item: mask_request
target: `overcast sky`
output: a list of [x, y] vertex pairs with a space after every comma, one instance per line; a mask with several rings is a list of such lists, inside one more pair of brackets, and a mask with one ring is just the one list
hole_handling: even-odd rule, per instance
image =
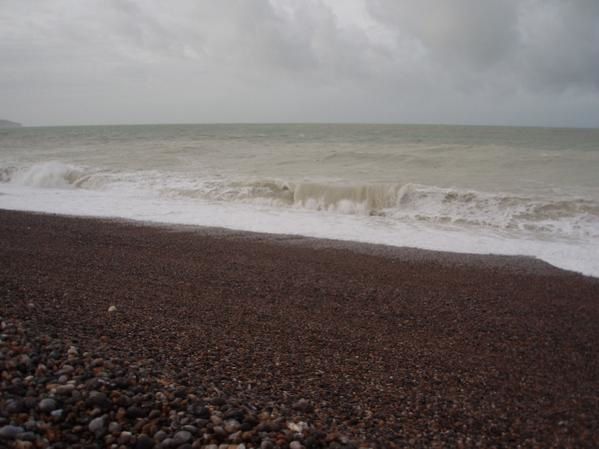
[[32, 125], [203, 122], [385, 122], [565, 126], [599, 126], [599, 0], [138, 0], [0, 0], [0, 117]]

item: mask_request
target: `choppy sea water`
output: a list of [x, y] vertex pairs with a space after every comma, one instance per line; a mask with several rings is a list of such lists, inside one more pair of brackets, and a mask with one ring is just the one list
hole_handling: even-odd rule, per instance
[[0, 129], [0, 208], [223, 227], [242, 230], [292, 234], [460, 252], [530, 255], [560, 267], [599, 277], [599, 130], [411, 125], [168, 125]]

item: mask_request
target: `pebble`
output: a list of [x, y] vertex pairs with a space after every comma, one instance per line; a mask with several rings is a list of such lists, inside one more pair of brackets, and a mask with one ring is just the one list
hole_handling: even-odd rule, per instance
[[193, 436], [192, 435], [189, 431], [182, 430], [175, 433], [174, 438], [175, 442], [179, 445], [186, 443], [192, 440]]
[[239, 443], [241, 440], [241, 436], [242, 432], [240, 431], [236, 431], [238, 432], [232, 433], [229, 435], [228, 440], [234, 443]]
[[29, 441], [19, 440], [18, 439], [15, 443], [14, 448], [17, 449], [32, 449], [33, 447], [33, 443]]
[[75, 387], [73, 384], [64, 384], [66, 385], [61, 385], [57, 387], [55, 391], [57, 395], [66, 396], [71, 395]]
[[230, 434], [235, 432], [240, 429], [240, 424], [237, 420], [233, 419], [229, 419], [225, 421], [224, 420], [223, 426], [225, 431]]
[[102, 415], [102, 417], [98, 417], [91, 420], [88, 426], [89, 430], [93, 433], [98, 437], [102, 436], [105, 432], [105, 419]]
[[197, 417], [203, 419], [210, 419], [211, 414], [209, 409], [207, 407], [203, 406], [198, 406], [194, 408], [193, 409], [193, 414]]
[[47, 413], [51, 412], [57, 408], [57, 404], [55, 400], [51, 398], [45, 398], [40, 401], [38, 406], [41, 411]]
[[28, 431], [30, 432], [23, 432], [18, 434], [17, 437], [19, 440], [28, 441], [35, 441], [37, 438], [36, 434], [34, 432]]
[[151, 449], [155, 446], [155, 442], [154, 439], [150, 438], [149, 436], [141, 434], [137, 439], [137, 441], [135, 445], [135, 449]]
[[37, 430], [38, 428], [38, 422], [32, 419], [31, 419], [26, 422], [23, 425], [24, 428], [29, 431]]
[[245, 414], [242, 410], [234, 408], [227, 411], [223, 416], [224, 419], [234, 419], [240, 421], [244, 419]]
[[193, 434], [197, 434], [198, 430], [196, 426], [190, 425], [186, 425], [182, 427], [182, 430], [187, 431]]
[[308, 400], [302, 398], [293, 404], [293, 408], [296, 410], [304, 412], [309, 412], [313, 410], [313, 406], [311, 404]]
[[167, 436], [166, 432], [162, 431], [164, 430], [160, 430], [154, 434], [154, 439], [158, 442], [162, 442]]
[[113, 305], [112, 305], [108, 308], [108, 312], [111, 313], [117, 312], [117, 307]]
[[275, 447], [274, 443], [270, 440], [269, 439], [264, 439], [261, 443], [260, 445], [260, 449], [274, 449]]
[[23, 400], [17, 399], [8, 399], [10, 400], [6, 401], [5, 408], [6, 413], [10, 415], [25, 412], [26, 410], [25, 402]]
[[147, 411], [141, 408], [134, 406], [132, 406], [127, 409], [126, 414], [128, 418], [133, 418], [133, 419], [137, 418], [141, 418], [147, 416]]
[[119, 444], [127, 444], [130, 440], [132, 436], [132, 433], [128, 431], [122, 431], [119, 436], [118, 441]]
[[7, 425], [0, 428], [0, 438], [5, 439], [14, 440], [17, 436], [19, 434], [25, 431], [22, 427], [10, 425]]
[[62, 366], [62, 368], [56, 373], [59, 375], [67, 375], [73, 373], [74, 371], [75, 370], [73, 366], [68, 364], [66, 364]]
[[290, 422], [287, 424], [287, 428], [292, 431], [297, 433], [301, 433], [307, 429], [308, 425], [304, 422], [301, 421], [296, 423], [294, 422]]
[[112, 406], [112, 401], [103, 393], [95, 391], [92, 391], [86, 401], [86, 405], [90, 407], [96, 407], [102, 410], [109, 410]]

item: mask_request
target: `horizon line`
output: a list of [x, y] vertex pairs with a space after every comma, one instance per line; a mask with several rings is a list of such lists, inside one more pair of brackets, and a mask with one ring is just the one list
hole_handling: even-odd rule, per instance
[[50, 128], [73, 127], [106, 127], [129, 126], [192, 126], [197, 125], [201, 126], [232, 125], [258, 126], [281, 125], [344, 125], [355, 126], [360, 125], [383, 126], [435, 126], [458, 127], [477, 127], [500, 128], [525, 128], [548, 129], [569, 129], [592, 130], [599, 130], [599, 126], [578, 126], [556, 125], [525, 125], [503, 124], [485, 124], [451, 123], [415, 122], [373, 122], [367, 121], [363, 122], [355, 121], [324, 121], [312, 122], [308, 121], [270, 122], [235, 121], [227, 122], [223, 121], [205, 122], [170, 122], [106, 123], [84, 124], [63, 124], [41, 125], [28, 125], [13, 121], [13, 123], [19, 123], [20, 127], [4, 129], [35, 128]]

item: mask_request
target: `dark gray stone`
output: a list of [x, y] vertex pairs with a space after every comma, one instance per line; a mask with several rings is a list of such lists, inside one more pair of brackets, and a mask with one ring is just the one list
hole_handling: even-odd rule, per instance
[[39, 402], [38, 406], [41, 411], [45, 413], [49, 413], [58, 408], [58, 404], [57, 403], [54, 399], [50, 398], [44, 398]]
[[174, 440], [176, 441], [177, 445], [180, 445], [188, 442], [192, 440], [193, 435], [189, 432], [190, 431], [182, 430], [174, 434]]
[[25, 431], [22, 427], [20, 427], [11, 425], [7, 425], [0, 428], [0, 439], [4, 439], [13, 440], [17, 437], [17, 435]]
[[97, 437], [99, 437], [103, 436], [106, 431], [105, 422], [105, 418], [103, 417], [99, 417], [95, 418], [91, 421], [90, 422], [88, 426], [89, 430], [94, 433]]

